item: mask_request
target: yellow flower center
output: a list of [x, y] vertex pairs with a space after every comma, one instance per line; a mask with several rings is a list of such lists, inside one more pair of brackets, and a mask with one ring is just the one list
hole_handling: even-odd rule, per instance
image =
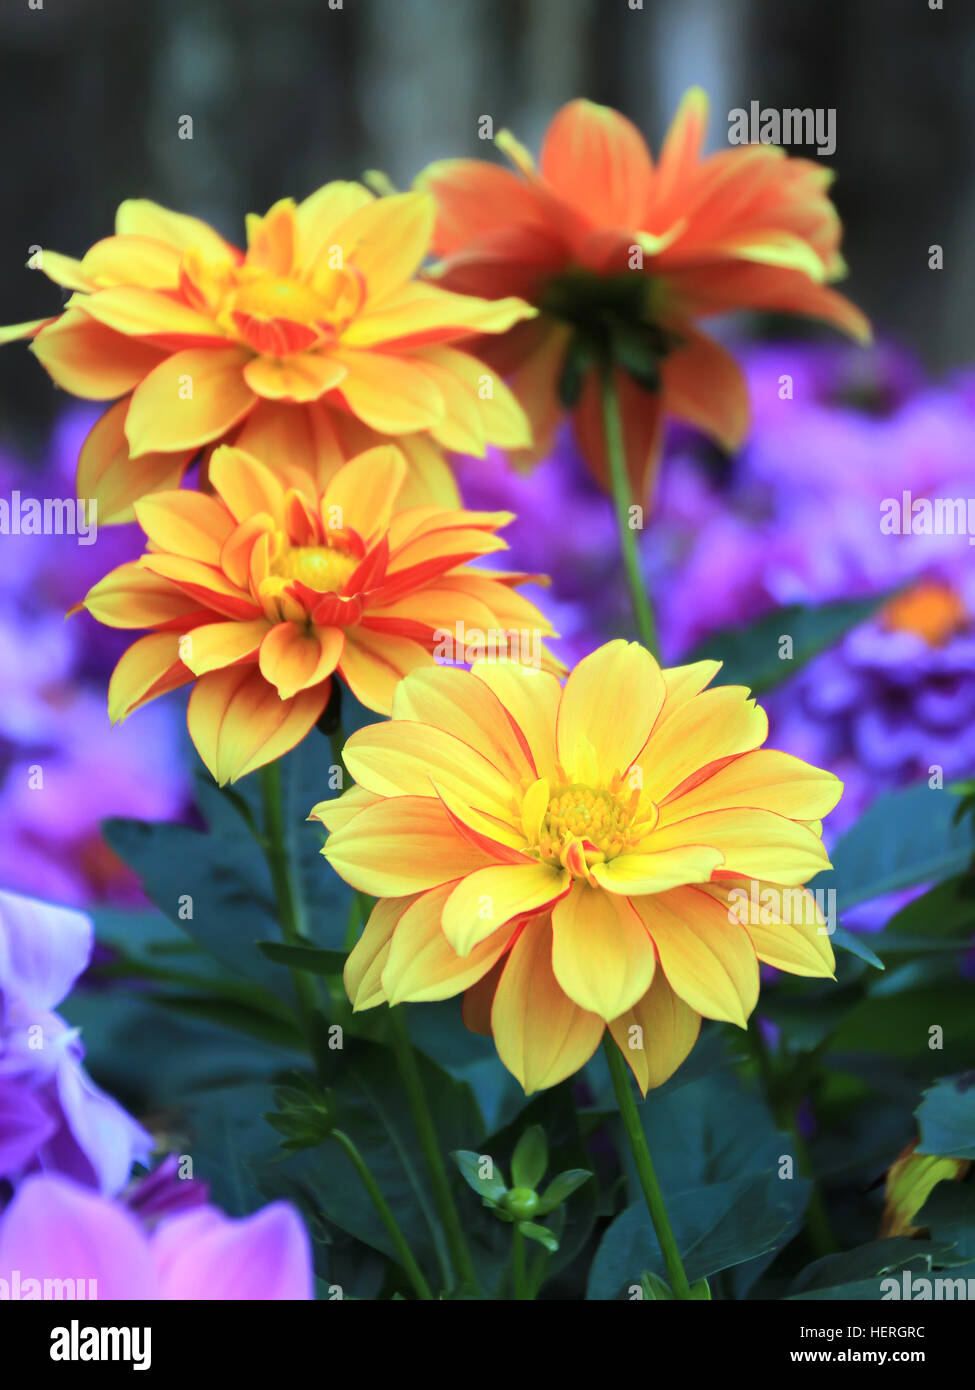
[[278, 276], [253, 266], [232, 267], [221, 276], [206, 277], [192, 262], [186, 266], [197, 277], [194, 288], [210, 302], [218, 322], [239, 340], [261, 354], [280, 358], [336, 340], [362, 306], [365, 291], [361, 275], [354, 268], [324, 269], [316, 273], [314, 283], [290, 276]]
[[930, 580], [919, 583], [887, 604], [881, 614], [883, 623], [889, 630], [908, 631], [920, 636], [932, 647], [941, 646], [969, 625], [969, 617], [964, 602], [951, 586], [939, 581]]
[[542, 858], [554, 862], [562, 862], [565, 845], [573, 839], [582, 841], [587, 862], [611, 859], [622, 852], [626, 843], [626, 834], [631, 818], [631, 808], [608, 791], [572, 784], [555, 790], [548, 803], [539, 834], [539, 850]]
[[311, 589], [323, 593], [340, 592], [345, 583], [360, 563], [354, 556], [338, 548], [326, 546], [287, 547], [271, 562], [271, 574], [286, 580], [297, 580]]

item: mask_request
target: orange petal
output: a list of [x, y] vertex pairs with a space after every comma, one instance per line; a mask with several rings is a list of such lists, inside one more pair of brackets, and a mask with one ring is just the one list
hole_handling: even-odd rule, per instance
[[294, 354], [283, 360], [275, 360], [265, 357], [255, 357], [245, 364], [243, 374], [245, 382], [256, 395], [266, 399], [303, 403], [315, 400], [337, 386], [347, 376], [347, 367], [330, 355], [308, 352]]
[[182, 626], [185, 620], [199, 612], [199, 604], [169, 580], [156, 576], [134, 561], [117, 567], [91, 588], [83, 602], [85, 608], [100, 622], [108, 626], [125, 629], [154, 627], [168, 624]]
[[468, 672], [448, 667], [413, 672], [396, 690], [393, 711], [395, 719], [410, 719], [444, 729], [481, 753], [517, 785], [523, 780], [528, 784], [536, 779], [537, 773], [501, 702], [485, 682]]
[[665, 357], [660, 367], [666, 411], [691, 423], [732, 453], [740, 447], [748, 431], [750, 411], [747, 388], [743, 374], [734, 358], [717, 343], [692, 329], [682, 328], [682, 343]]
[[700, 1033], [701, 1015], [692, 1009], [670, 988], [663, 970], [657, 970], [649, 990], [633, 1007], [610, 1023], [610, 1031], [632, 1071], [642, 1094], [668, 1080], [688, 1056]]
[[429, 428], [444, 418], [445, 408], [442, 394], [430, 374], [424, 370], [422, 363], [403, 357], [341, 347], [334, 352], [335, 358], [346, 366], [348, 373], [337, 389], [347, 408], [368, 425], [384, 434], [394, 434]]
[[339, 628], [310, 628], [305, 630], [290, 622], [282, 622], [267, 631], [260, 648], [260, 668], [263, 675], [277, 690], [282, 699], [290, 699], [300, 691], [316, 686], [329, 677], [340, 659], [345, 642], [345, 633]]
[[796, 820], [820, 819], [836, 806], [842, 792], [842, 783], [831, 773], [808, 764], [789, 754], [769, 749], [758, 749], [746, 753], [719, 767], [713, 774], [684, 792], [679, 789], [661, 805], [659, 824], [665, 825], [701, 812], [731, 809], [737, 806], [772, 811]]
[[598, 225], [625, 228], [641, 226], [648, 200], [652, 166], [645, 140], [635, 126], [618, 112], [580, 98], [567, 104], [556, 114], [546, 133], [540, 156], [540, 173], [562, 198]]
[[134, 520], [133, 502], [149, 494], [178, 487], [191, 456], [189, 452], [173, 453], [149, 453], [132, 460], [124, 430], [130, 399], [126, 398], [112, 405], [94, 424], [83, 444], [79, 455], [76, 482], [77, 496], [94, 498], [97, 503], [99, 522], [104, 525], [121, 523]]
[[380, 897], [420, 892], [488, 866], [490, 859], [458, 834], [438, 799], [411, 797], [395, 797], [364, 808], [346, 825], [332, 832], [324, 848], [325, 856], [338, 874], [359, 890]]
[[180, 649], [183, 661], [196, 676], [254, 659], [268, 628], [267, 620], [261, 618], [245, 622], [228, 621], [204, 624], [194, 628], [183, 636]]
[[129, 391], [159, 364], [163, 355], [160, 349], [125, 337], [98, 323], [77, 309], [69, 309], [36, 336], [31, 349], [57, 385], [73, 394], [95, 400], [113, 399]]
[[393, 932], [387, 959], [382, 971], [382, 985], [391, 1006], [404, 1002], [438, 1001], [459, 994], [485, 975], [500, 957], [512, 934], [503, 928], [495, 931], [465, 957], [459, 956], [451, 946], [441, 926], [441, 915], [455, 885], [449, 883], [429, 890], [416, 899], [399, 920]]
[[615, 775], [624, 775], [644, 748], [665, 696], [664, 682], [655, 659], [642, 646], [619, 639], [606, 644], [577, 664], [568, 679], [560, 698], [556, 734], [559, 759], [571, 781], [591, 781], [588, 757], [594, 753], [596, 774], [603, 785]]
[[226, 343], [226, 336], [212, 319], [166, 294], [132, 285], [117, 285], [71, 301], [92, 319], [127, 337], [159, 339], [161, 345], [173, 347], [192, 346], [183, 340], [201, 339], [218, 347]]
[[187, 718], [190, 735], [203, 761], [219, 785], [233, 781], [282, 756], [296, 746], [313, 727], [326, 705], [329, 692], [327, 683], [304, 692], [291, 701], [282, 701], [274, 688], [267, 683], [255, 666], [242, 665], [211, 672], [196, 681], [188, 706]]
[[116, 216], [116, 233], [120, 235], [134, 235], [157, 240], [180, 250], [197, 249], [209, 257], [221, 259], [235, 252], [211, 226], [196, 218], [167, 209], [147, 199], [129, 199], [120, 204]]
[[222, 546], [235, 528], [228, 510], [215, 498], [206, 494], [180, 490], [155, 495], [136, 502], [135, 509], [137, 520], [149, 539], [159, 550], [201, 561], [206, 564], [219, 565]]
[[242, 368], [250, 354], [239, 348], [217, 349], [191, 348], [176, 353], [163, 361], [142, 380], [133, 394], [125, 428], [133, 456], [153, 451], [172, 451], [197, 447], [217, 438], [243, 418], [254, 405], [255, 397], [243, 379]]
[[819, 835], [804, 825], [768, 811], [736, 808], [731, 810], [705, 812], [654, 830], [644, 843], [653, 851], [691, 845], [710, 845], [724, 855], [723, 871], [751, 878], [764, 878], [786, 886], [803, 884], [817, 873], [831, 866]]
[[491, 1012], [491, 1028], [501, 1061], [519, 1080], [527, 1093], [556, 1085], [586, 1064], [598, 1046], [605, 1028], [601, 1017], [578, 1007], [562, 990], [552, 970], [552, 928], [545, 919], [528, 924], [511, 950], [498, 983]]
[[221, 445], [211, 456], [209, 468], [210, 482], [237, 522], [243, 525], [258, 513], [265, 513], [272, 517], [278, 526], [284, 526], [284, 490], [278, 478], [258, 459], [239, 448]]
[[178, 634], [169, 632], [149, 634], [139, 639], [123, 653], [112, 674], [108, 691], [108, 711], [112, 723], [117, 723], [126, 718], [136, 708], [154, 698], [187, 683], [193, 677], [178, 656]]
[[414, 640], [389, 634], [373, 633], [360, 626], [349, 630], [339, 666], [339, 673], [359, 701], [380, 714], [389, 714], [392, 709], [394, 693], [401, 680], [419, 667], [435, 665], [432, 655]]
[[569, 874], [550, 865], [532, 862], [526, 858], [521, 865], [507, 864], [488, 867], [467, 876], [458, 883], [445, 901], [442, 920], [443, 931], [455, 953], [465, 958], [480, 944], [499, 930], [523, 917], [536, 915], [567, 893], [570, 883]]
[[365, 540], [386, 531], [408, 470], [401, 450], [391, 445], [381, 445], [367, 451], [350, 460], [335, 473], [327, 487], [322, 505], [322, 513], [327, 526], [331, 508], [339, 507], [341, 512], [340, 528], [351, 527]]
[[365, 279], [369, 302], [373, 303], [411, 277], [426, 254], [432, 237], [435, 209], [433, 198], [424, 193], [404, 193], [376, 199], [358, 208], [335, 231], [334, 240], [342, 249], [344, 266], [355, 266]]
[[568, 894], [557, 902], [552, 912], [553, 942], [552, 964], [556, 979], [569, 998], [581, 1007], [609, 1021], [634, 1005], [649, 988], [655, 969], [654, 949], [643, 923], [626, 899], [591, 887], [577, 880]]
[[744, 928], [729, 919], [729, 911], [706, 892], [696, 887], [683, 887], [661, 894], [630, 900], [653, 940], [663, 971], [676, 994], [698, 1013], [744, 1027], [757, 1000], [760, 987], [756, 953]]
[[355, 1012], [386, 1003], [386, 995], [381, 980], [382, 972], [389, 954], [392, 935], [401, 917], [417, 899], [415, 895], [405, 897], [379, 900], [373, 907], [362, 934], [347, 959], [344, 971], [344, 985]]

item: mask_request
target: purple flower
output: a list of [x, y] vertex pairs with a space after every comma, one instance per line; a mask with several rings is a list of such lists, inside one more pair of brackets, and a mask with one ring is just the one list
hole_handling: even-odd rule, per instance
[[75, 1031], [53, 1009], [62, 1001], [90, 960], [94, 934], [91, 921], [80, 913], [0, 891], [0, 1182], [15, 1188], [28, 1174], [39, 1171], [63, 1173], [81, 1184], [112, 1195], [125, 1185], [134, 1161], [145, 1161], [154, 1146], [151, 1135], [93, 1083], [82, 1065], [84, 1050]]
[[247, 1218], [232, 1219], [210, 1205], [163, 1218], [149, 1232], [129, 1208], [60, 1176], [40, 1175], [26, 1179], [0, 1219], [0, 1280], [6, 1281], [8, 1296], [43, 1297], [44, 1281], [71, 1281], [78, 1297], [78, 1281], [85, 1281], [83, 1297], [100, 1299], [208, 1301], [267, 1300], [310, 1300], [314, 1294], [308, 1235], [296, 1211], [286, 1202], [275, 1202]]
[[[6, 830], [0, 845], [0, 883], [29, 893], [43, 882], [46, 897], [76, 906], [103, 899], [131, 901], [139, 897], [138, 883], [102, 841], [99, 822], [116, 815], [155, 819], [178, 818], [188, 801], [188, 774], [182, 756], [178, 709], [171, 704], [153, 706], [134, 723], [112, 728], [107, 715], [106, 690], [111, 669], [127, 643], [127, 636], [95, 623], [85, 613], [65, 622], [65, 613], [97, 579], [116, 565], [141, 554], [144, 538], [135, 525], [96, 529], [93, 544], [80, 544], [77, 535], [0, 534], [0, 811]], [[75, 407], [65, 412], [55, 430], [43, 467], [32, 471], [10, 457], [0, 456], [0, 497], [72, 498], [78, 449], [96, 412]]]

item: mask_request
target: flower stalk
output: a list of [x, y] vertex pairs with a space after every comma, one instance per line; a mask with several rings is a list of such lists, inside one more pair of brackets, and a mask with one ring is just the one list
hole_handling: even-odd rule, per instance
[[663, 1258], [671, 1289], [678, 1300], [692, 1300], [691, 1290], [655, 1172], [646, 1138], [632, 1092], [624, 1057], [608, 1033], [604, 1036], [604, 1048], [624, 1129], [636, 1166], [643, 1194]]

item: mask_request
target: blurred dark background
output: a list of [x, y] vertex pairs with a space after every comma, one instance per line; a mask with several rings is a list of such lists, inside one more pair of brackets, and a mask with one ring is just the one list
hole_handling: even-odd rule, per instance
[[[61, 292], [23, 266], [33, 244], [77, 255], [111, 230], [116, 204], [140, 194], [204, 217], [239, 243], [245, 211], [264, 210], [281, 195], [303, 196], [327, 180], [383, 168], [402, 187], [429, 159], [463, 153], [491, 155], [476, 133], [481, 114], [510, 127], [534, 149], [553, 110], [577, 94], [616, 106], [637, 122], [656, 147], [683, 89], [696, 82], [712, 95], [711, 149], [726, 143], [728, 111], [756, 99], [765, 107], [836, 108], [835, 195], [847, 228], [848, 291], [884, 332], [915, 348], [934, 371], [970, 360], [975, 309], [975, 198], [971, 135], [975, 125], [975, 2], [947, 0], [939, 12], [925, 0], [642, 0], [517, 0], [340, 0], [276, 0], [0, 0], [3, 215], [0, 219], [0, 322], [13, 323], [57, 310]], [[41, 369], [18, 344], [4, 350], [0, 375], [0, 439], [29, 450], [39, 444], [60, 401]], [[944, 270], [928, 270], [928, 246], [944, 246]], [[193, 117], [193, 140], [177, 138], [180, 116]]]

